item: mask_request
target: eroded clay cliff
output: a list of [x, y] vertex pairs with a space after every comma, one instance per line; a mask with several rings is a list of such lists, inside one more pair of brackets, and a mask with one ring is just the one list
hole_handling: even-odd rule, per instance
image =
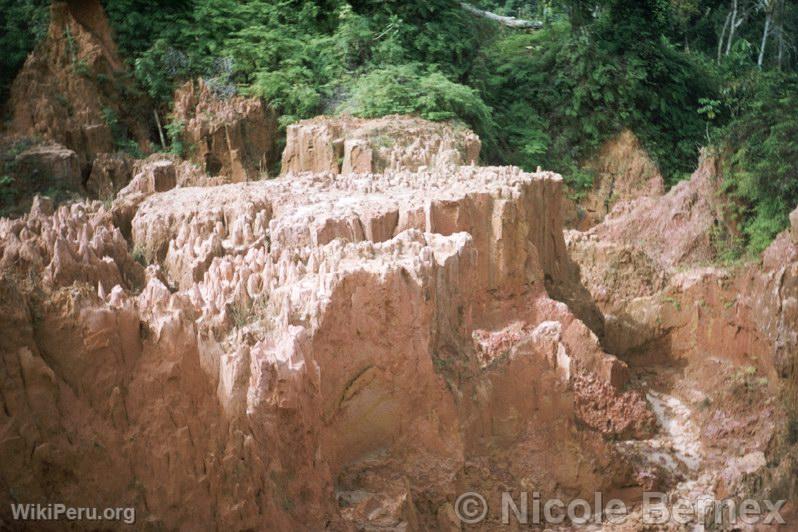
[[70, 504], [101, 503], [135, 505], [142, 520], [166, 528], [206, 526], [257, 528], [267, 522], [278, 528], [453, 527], [451, 504], [458, 493], [478, 482], [488, 497], [499, 497], [503, 485], [521, 480], [550, 494], [583, 493], [635, 480], [635, 474], [610, 442], [615, 438], [646, 437], [653, 429], [653, 416], [638, 392], [626, 390], [628, 366], [602, 351], [596, 336], [564, 303], [551, 299], [546, 287], [572, 285], [575, 273], [565, 251], [560, 210], [561, 178], [551, 173], [527, 174], [513, 168], [475, 168], [362, 175], [302, 174], [283, 180], [159, 191], [167, 163], [146, 170], [135, 196], [129, 248], [106, 205], [92, 201], [54, 210], [41, 200], [25, 218], [0, 222], [3, 309], [9, 319], [2, 321], [4, 457], [1, 474], [18, 499], [57, 496]]
[[604, 312], [611, 312], [619, 305], [637, 296], [650, 295], [661, 290], [675, 271], [681, 268], [709, 264], [717, 255], [712, 239], [713, 229], [719, 224], [722, 217], [721, 201], [719, 197], [720, 170], [718, 158], [703, 155], [697, 170], [690, 179], [679, 183], [663, 196], [645, 196], [617, 203], [610, 213], [598, 224], [586, 231], [568, 231], [566, 236], [571, 254], [582, 267], [583, 280]]
[[348, 117], [319, 117], [288, 126], [286, 145], [282, 160], [282, 174], [304, 172], [367, 173], [401, 169], [444, 168], [459, 165], [470, 165], [478, 162], [481, 145], [480, 139], [463, 125], [431, 122], [418, 118], [395, 115], [371, 120]]
[[[792, 427], [798, 408], [795, 378], [798, 327], [798, 214], [757, 263], [730, 268], [717, 265], [710, 231], [723, 217], [714, 200], [721, 167], [706, 157], [693, 178], [657, 198], [647, 195], [621, 201], [590, 231], [563, 233], [563, 182], [556, 173], [467, 165], [471, 132], [404, 118], [385, 142], [385, 121], [359, 122], [353, 131], [322, 120], [299, 124], [283, 160], [319, 166], [314, 173], [289, 169], [281, 179], [233, 183], [169, 154], [136, 161], [103, 159], [92, 185], [114, 193], [117, 171], [134, 175], [112, 202], [82, 201], [60, 206], [40, 197], [22, 218], [0, 220], [0, 369], [2, 375], [0, 473], [4, 486], [0, 516], [7, 523], [10, 501], [55, 500], [77, 506], [134, 506], [138, 522], [156, 528], [461, 530], [453, 505], [461, 492], [481, 492], [492, 509], [480, 529], [498, 527], [501, 492], [521, 489], [564, 498], [591, 497], [596, 490], [620, 495], [634, 508], [625, 531], [643, 528], [636, 504], [643, 490], [661, 490], [673, 497], [795, 498], [798, 459]], [[328, 165], [346, 145], [374, 150], [368, 164]]]
[[658, 167], [632, 131], [625, 130], [604, 143], [595, 155], [585, 162], [583, 170], [593, 175], [593, 186], [577, 201], [566, 201], [565, 208], [566, 226], [585, 230], [601, 222], [616, 204], [644, 197], [657, 198], [665, 193], [664, 181]]
[[148, 130], [140, 117], [145, 114], [139, 107], [130, 81], [126, 79], [125, 67], [118, 55], [110, 27], [99, 0], [85, 1], [53, 1], [50, 11], [50, 24], [46, 36], [28, 57], [22, 69], [13, 82], [7, 107], [12, 118], [6, 132], [15, 136], [36, 137], [60, 144], [76, 153], [82, 168], [90, 170], [92, 160], [99, 154], [117, 151], [118, 143], [132, 141], [144, 148], [148, 142]]
[[182, 139], [189, 158], [201, 165], [209, 176], [224, 176], [229, 182], [238, 182], [256, 179], [268, 173], [269, 168], [275, 161], [275, 142], [277, 134], [276, 113], [258, 98], [248, 98], [240, 96], [225, 97], [215, 94], [210, 86], [201, 79], [188, 82], [176, 91], [174, 101], [173, 119], [183, 127]]
[[692, 441], [700, 459], [692, 464], [691, 491], [722, 498], [794, 501], [798, 490], [795, 479], [798, 468], [796, 357], [798, 350], [798, 242], [795, 238], [798, 212], [793, 212], [791, 229], [783, 232], [759, 258], [725, 266], [719, 260], [713, 234], [726, 224], [719, 185], [722, 179], [722, 168], [718, 157], [703, 156], [696, 173], [660, 198], [643, 198], [618, 204], [600, 224], [585, 232], [567, 231], [569, 253], [580, 266], [582, 280], [605, 315], [604, 347], [630, 364], [633, 381], [638, 379], [669, 398], [670, 404], [660, 408], [692, 428], [680, 437]]

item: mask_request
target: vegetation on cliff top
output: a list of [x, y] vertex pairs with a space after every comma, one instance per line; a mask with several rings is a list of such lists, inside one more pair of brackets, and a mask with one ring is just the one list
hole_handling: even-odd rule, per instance
[[[562, 172], [573, 188], [588, 187], [592, 178], [579, 167], [604, 140], [626, 127], [633, 129], [656, 160], [670, 185], [691, 173], [701, 146], [711, 144], [728, 156], [725, 188], [733, 200], [747, 248], [757, 252], [786, 224], [787, 214], [798, 202], [798, 149], [794, 140], [798, 127], [795, 37], [798, 33], [798, 6], [784, 0], [481, 0], [471, 4], [501, 14], [541, 21], [541, 29], [530, 31], [507, 28], [465, 10], [457, 0], [391, 1], [361, 0], [104, 0], [120, 49], [142, 86], [166, 113], [177, 82], [200, 75], [222, 96], [237, 92], [262, 96], [280, 111], [282, 125], [321, 113], [349, 112], [366, 118], [392, 113], [415, 113], [432, 120], [459, 119], [470, 125], [483, 139], [488, 162], [517, 164], [530, 170], [538, 165]], [[37, 38], [43, 34], [46, 0], [0, 1], [4, 33], [2, 39], [3, 91]]]

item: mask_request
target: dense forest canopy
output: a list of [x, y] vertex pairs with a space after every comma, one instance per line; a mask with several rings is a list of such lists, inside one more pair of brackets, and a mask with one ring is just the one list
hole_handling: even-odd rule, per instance
[[[401, 1], [397, 0], [105, 0], [105, 7], [116, 33], [117, 44], [143, 92], [147, 93], [162, 115], [168, 115], [175, 84], [200, 75], [221, 95], [240, 93], [261, 96], [279, 111], [282, 125], [318, 114], [344, 112], [366, 117], [411, 112], [432, 120], [460, 119], [482, 136], [487, 162], [514, 163], [530, 170], [539, 165], [562, 173], [575, 192], [590, 186], [591, 176], [580, 167], [603, 140], [627, 127], [636, 132], [671, 184], [687, 176], [695, 166], [699, 148], [706, 146], [722, 155], [727, 163], [724, 186], [743, 228], [740, 240], [729, 244], [733, 255], [762, 249], [787, 223], [787, 215], [798, 203], [798, 105], [798, 5], [791, 0], [473, 0], [466, 5], [456, 0]], [[46, 0], [0, 0], [3, 95], [30, 49], [46, 30]], [[478, 9], [535, 22], [529, 30], [509, 27], [478, 14]]]

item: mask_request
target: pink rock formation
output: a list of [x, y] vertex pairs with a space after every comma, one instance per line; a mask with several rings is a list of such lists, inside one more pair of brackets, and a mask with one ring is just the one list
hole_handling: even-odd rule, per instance
[[52, 187], [59, 187], [67, 190], [78, 191], [82, 190], [82, 175], [78, 157], [74, 151], [57, 144], [42, 144], [31, 147], [19, 154], [14, 160], [13, 171], [20, 186], [20, 191], [29, 193], [38, 190], [45, 190]]
[[[142, 198], [132, 222], [132, 240], [143, 258], [163, 263], [142, 269], [132, 258], [102, 203], [84, 203], [52, 212], [40, 201], [25, 219], [0, 222], [3, 279], [0, 283], [0, 349], [4, 378], [0, 474], [19, 500], [50, 496], [70, 504], [135, 505], [139, 521], [166, 528], [218, 528], [341, 529], [381, 526], [430, 528], [450, 523], [453, 498], [473, 482], [494, 498], [511, 478], [551, 494], [591, 494], [595, 489], [629, 482], [629, 472], [609, 441], [650, 432], [653, 419], [639, 393], [622, 389], [629, 377], [625, 363], [602, 352], [597, 338], [565, 304], [549, 298], [547, 287], [573, 284], [575, 271], [566, 255], [559, 209], [562, 180], [552, 173], [528, 174], [512, 168], [462, 168], [457, 171], [390, 172], [383, 175], [304, 174], [283, 180], [158, 191], [157, 164], [148, 178], [133, 180]], [[2, 493], [2, 513], [8, 513], [8, 493]]]
[[85, 185], [86, 189], [93, 197], [105, 200], [114, 198], [118, 192], [128, 184], [132, 177], [134, 164], [132, 158], [126, 154], [119, 153], [115, 154], [101, 154], [96, 157], [92, 164], [91, 172]]
[[793, 498], [797, 488], [798, 450], [794, 421], [798, 415], [798, 388], [796, 378], [798, 343], [798, 241], [795, 237], [798, 209], [791, 214], [791, 227], [778, 236], [757, 261], [727, 267], [710, 263], [715, 254], [710, 237], [713, 226], [725, 224], [717, 197], [718, 161], [705, 157], [691, 180], [680, 184], [659, 199], [643, 198], [617, 206], [603, 222], [584, 233], [568, 231], [568, 251], [581, 268], [581, 278], [606, 316], [603, 345], [649, 379], [671, 381], [670, 386], [685, 398], [693, 397], [698, 406], [691, 413], [703, 446], [710, 449], [699, 481], [709, 486], [717, 496]]
[[397, 115], [368, 120], [349, 117], [319, 117], [288, 126], [286, 146], [282, 160], [282, 174], [308, 172], [357, 173], [379, 173], [389, 170], [407, 169], [412, 171], [427, 168], [474, 164], [478, 161], [481, 143], [475, 134], [461, 125], [431, 122], [418, 118]]
[[623, 308], [635, 298], [655, 295], [665, 288], [677, 269], [709, 263], [716, 253], [711, 237], [714, 226], [722, 222], [722, 215], [717, 196], [719, 174], [719, 161], [712, 157], [702, 156], [698, 169], [689, 180], [679, 183], [663, 196], [645, 196], [634, 200], [619, 202], [601, 223], [584, 232], [572, 230], [566, 233], [569, 252], [581, 269], [581, 279], [602, 311], [609, 314], [611, 320], [623, 313]]
[[[112, 204], [111, 210], [113, 214], [115, 225], [120, 228], [125, 236], [129, 237], [131, 229], [131, 223], [139, 206], [146, 198], [155, 193], [168, 190], [178, 185], [180, 181], [193, 183], [196, 175], [189, 163], [176, 161], [174, 157], [164, 156], [156, 154], [147, 159], [135, 162], [133, 170], [134, 176], [124, 188], [120, 190]], [[201, 182], [205, 177], [196, 178]]]
[[702, 154], [698, 169], [689, 180], [679, 182], [663, 197], [643, 197], [633, 201], [619, 203], [601, 224], [588, 232], [604, 242], [637, 243], [664, 268], [710, 261], [715, 255], [710, 237], [711, 229], [719, 217], [717, 202], [718, 180], [720, 176], [719, 159]]
[[3, 271], [34, 275], [50, 290], [77, 282], [103, 286], [102, 290], [108, 290], [117, 285], [131, 287], [142, 283], [144, 275], [143, 268], [129, 257], [127, 243], [118, 229], [113, 226], [111, 214], [97, 203], [63, 205], [54, 212], [50, 200], [38, 197], [34, 201], [30, 214], [15, 220], [0, 219], [0, 267]]
[[664, 181], [657, 166], [643, 148], [634, 133], [629, 130], [623, 130], [620, 134], [606, 142], [594, 157], [585, 163], [585, 169], [595, 174], [593, 187], [577, 205], [566, 203], [566, 224], [584, 230], [601, 222], [617, 203], [644, 197], [656, 198], [665, 194]]
[[124, 73], [124, 65], [118, 56], [111, 30], [99, 0], [53, 1], [51, 9], [48, 33], [26, 60], [25, 64], [12, 85], [8, 108], [12, 115], [9, 131], [16, 135], [39, 137], [61, 144], [77, 153], [81, 167], [88, 167], [88, 163], [99, 153], [114, 152], [116, 138], [108, 120], [115, 118], [119, 127], [126, 128], [129, 135], [143, 146], [147, 144], [147, 129], [136, 120], [136, 102], [121, 95], [114, 80]]
[[275, 143], [277, 131], [276, 114], [259, 99], [236, 96], [224, 99], [214, 95], [211, 89], [203, 80], [188, 82], [176, 91], [173, 118], [183, 125], [183, 141], [187, 146], [190, 158], [199, 163], [210, 176], [224, 175], [231, 182], [239, 182], [256, 179], [267, 173], [270, 166], [275, 160]]

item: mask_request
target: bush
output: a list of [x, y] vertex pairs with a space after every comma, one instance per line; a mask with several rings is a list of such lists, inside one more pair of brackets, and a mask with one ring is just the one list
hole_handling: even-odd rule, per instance
[[23, 64], [28, 54], [39, 40], [45, 36], [49, 21], [48, 0], [0, 0], [0, 48], [2, 52], [0, 60], [0, 101], [4, 101], [13, 80], [17, 72]]
[[[697, 113], [700, 98], [715, 95], [712, 72], [693, 58], [675, 50], [669, 43], [658, 38], [635, 47], [621, 47], [599, 22], [596, 28], [573, 29], [567, 22], [561, 21], [532, 34], [513, 32], [504, 34], [484, 49], [471, 78], [471, 84], [478, 87], [487, 104], [497, 110], [495, 117], [501, 136], [497, 151], [488, 155], [497, 161], [506, 161], [531, 169], [538, 165], [562, 172], [567, 180], [604, 140], [626, 127], [633, 129], [671, 183], [693, 170], [705, 131], [705, 124]], [[571, 179], [585, 187], [585, 175]]]
[[795, 73], [762, 73], [752, 69], [746, 77], [735, 76], [736, 81], [725, 90], [726, 106], [732, 116], [728, 124], [722, 130], [722, 142], [727, 152], [731, 153], [729, 169], [725, 178], [725, 186], [728, 194], [742, 206], [739, 215], [749, 252], [758, 254], [789, 224], [788, 214], [798, 205], [798, 145], [795, 141], [798, 135], [798, 77]]
[[102, 109], [103, 119], [110, 129], [115, 146], [117, 150], [127, 153], [135, 158], [139, 158], [143, 156], [137, 142], [129, 137], [126, 125], [120, 121], [116, 113], [113, 109], [107, 107]]
[[4, 215], [12, 210], [16, 202], [17, 191], [15, 185], [15, 181], [13, 177], [6, 175], [0, 175], [0, 217]]
[[183, 120], [178, 119], [174, 119], [166, 124], [165, 128], [170, 144], [170, 152], [175, 155], [181, 157], [186, 156], [186, 147], [183, 138], [185, 127]]
[[439, 72], [432, 70], [424, 70], [421, 66], [409, 64], [387, 67], [369, 72], [355, 81], [349, 98], [339, 107], [339, 111], [366, 118], [378, 117], [390, 114], [413, 114], [432, 121], [459, 119], [472, 127], [487, 145], [495, 142], [496, 132], [490, 109], [474, 89], [452, 82]]

